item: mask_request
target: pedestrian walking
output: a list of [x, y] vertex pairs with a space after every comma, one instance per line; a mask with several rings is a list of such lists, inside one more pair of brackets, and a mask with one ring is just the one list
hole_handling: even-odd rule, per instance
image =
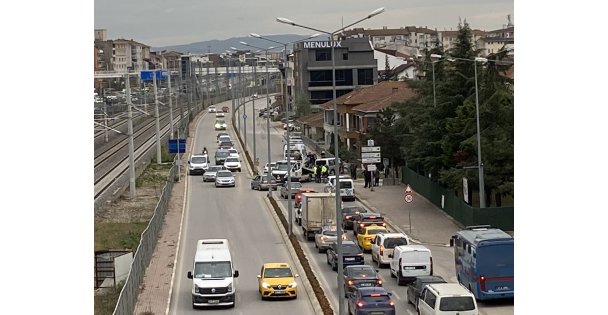
[[366, 168], [365, 166], [363, 174], [364, 176], [364, 181], [365, 183], [364, 188], [371, 188], [371, 172], [367, 170], [367, 166]]
[[379, 186], [380, 173], [377, 169], [375, 172], [374, 170], [374, 182], [375, 180], [374, 186]]

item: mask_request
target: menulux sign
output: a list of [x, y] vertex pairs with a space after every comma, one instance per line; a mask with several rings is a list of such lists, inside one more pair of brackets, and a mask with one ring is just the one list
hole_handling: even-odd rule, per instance
[[[332, 42], [328, 41], [311, 41], [309, 42], [303, 42], [303, 47], [307, 49], [316, 48], [331, 48], [332, 46]], [[333, 43], [333, 47], [342, 47], [341, 45], [341, 41], [334, 41]]]

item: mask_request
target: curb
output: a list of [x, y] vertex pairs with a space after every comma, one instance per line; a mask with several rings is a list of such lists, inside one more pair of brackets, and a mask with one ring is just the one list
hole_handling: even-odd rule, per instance
[[310, 283], [303, 267], [295, 251], [291, 242], [283, 228], [282, 224], [275, 211], [272, 210], [273, 207], [266, 195], [263, 199], [267, 207], [267, 209], [271, 214], [280, 232], [282, 237], [288, 248], [289, 253], [292, 259], [296, 264], [296, 268], [302, 272], [299, 272], [301, 280], [305, 289], [311, 300], [312, 307], [316, 315], [323, 315], [324, 313], [320, 306], [320, 305], [311, 284]]

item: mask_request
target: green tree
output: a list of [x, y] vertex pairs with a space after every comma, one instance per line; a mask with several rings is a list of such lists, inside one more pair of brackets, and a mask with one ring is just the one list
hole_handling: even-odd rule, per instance
[[391, 165], [402, 165], [400, 145], [400, 138], [404, 133], [399, 131], [397, 122], [398, 118], [397, 111], [391, 107], [387, 107], [380, 110], [377, 116], [376, 124], [370, 129], [370, 139], [374, 140], [376, 146], [381, 146], [381, 153], [383, 158], [389, 158], [391, 162]]
[[311, 108], [311, 104], [307, 97], [304, 93], [300, 93], [296, 94], [295, 102], [296, 110], [296, 116], [299, 117], [307, 116], [307, 115], [311, 114], [312, 110]]

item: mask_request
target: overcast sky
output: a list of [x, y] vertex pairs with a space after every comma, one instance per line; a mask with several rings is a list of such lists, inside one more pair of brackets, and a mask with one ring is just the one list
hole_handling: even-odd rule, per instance
[[221, 40], [233, 37], [247, 36], [250, 32], [262, 35], [285, 34], [311, 35], [313, 31], [276, 22], [275, 17], [285, 17], [299, 24], [330, 32], [337, 30], [364, 17], [377, 8], [385, 7], [386, 12], [360, 23], [354, 27], [373, 28], [398, 28], [404, 26], [419, 26], [442, 30], [457, 29], [459, 18], [466, 19], [473, 29], [490, 30], [502, 28], [507, 22], [507, 15], [511, 14], [511, 19], [515, 24], [514, 7], [514, 0], [261, 0], [94, 0], [94, 29], [108, 29], [108, 39], [126, 38], [154, 47], [177, 45], [216, 39]]

